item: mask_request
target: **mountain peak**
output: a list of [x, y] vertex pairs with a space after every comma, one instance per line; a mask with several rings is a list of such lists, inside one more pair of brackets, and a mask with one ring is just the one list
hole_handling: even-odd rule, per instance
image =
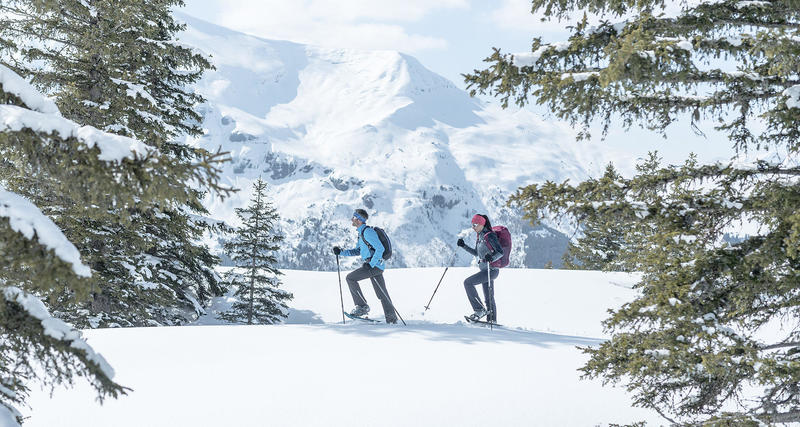
[[[540, 266], [550, 259], [558, 266], [567, 239], [559, 233], [532, 229], [516, 210], [505, 206], [506, 198], [520, 186], [545, 180], [584, 179], [590, 164], [603, 156], [586, 146], [577, 146], [571, 129], [547, 122], [527, 110], [509, 111], [475, 100], [448, 80], [425, 68], [416, 58], [399, 52], [327, 48], [258, 38], [183, 16], [188, 25], [180, 40], [210, 55], [216, 69], [206, 73], [196, 89], [209, 100], [202, 109], [206, 134], [189, 142], [209, 149], [229, 151], [233, 160], [224, 172], [227, 182], [243, 190], [227, 201], [207, 200], [207, 206], [214, 217], [235, 223], [234, 209], [249, 202], [251, 182], [260, 176], [271, 184], [271, 195], [283, 219], [282, 228], [288, 239], [279, 256], [285, 267], [313, 269], [333, 268], [331, 257], [319, 257], [335, 244], [346, 247], [355, 236], [347, 221], [353, 209], [364, 206], [370, 213], [371, 222], [388, 229], [396, 249], [393, 266], [426, 266], [447, 264], [455, 252], [457, 264], [466, 264], [470, 259], [464, 251], [456, 251], [455, 240], [469, 235], [469, 218], [477, 212], [488, 213], [495, 223], [507, 225], [515, 235], [512, 265]], [[548, 244], [534, 244], [544, 236], [550, 236]], [[543, 256], [543, 245], [552, 253]]]

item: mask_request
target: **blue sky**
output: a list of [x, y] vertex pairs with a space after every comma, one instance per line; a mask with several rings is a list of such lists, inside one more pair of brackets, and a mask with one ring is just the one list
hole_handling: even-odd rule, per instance
[[[566, 40], [568, 22], [542, 22], [530, 13], [530, 0], [351, 0], [217, 0], [186, 0], [185, 13], [235, 30], [270, 39], [286, 40], [329, 47], [397, 50], [415, 56], [428, 68], [442, 75], [461, 87], [465, 86], [461, 74], [483, 66], [482, 59], [491, 54], [493, 46], [510, 53], [529, 51], [532, 37], [540, 35], [547, 42]], [[650, 131], [638, 129], [627, 131], [614, 126], [605, 141], [600, 141], [599, 135], [589, 143], [598, 144], [636, 156], [644, 156], [648, 151], [658, 150], [667, 162], [679, 162], [693, 151], [704, 161], [725, 160], [732, 154], [729, 143], [708, 124], [702, 127], [706, 137], [696, 135], [689, 127], [688, 119], [668, 127], [667, 140]], [[531, 110], [546, 116], [548, 112], [543, 107], [531, 106]], [[497, 102], [489, 98], [483, 98], [490, 102]]]

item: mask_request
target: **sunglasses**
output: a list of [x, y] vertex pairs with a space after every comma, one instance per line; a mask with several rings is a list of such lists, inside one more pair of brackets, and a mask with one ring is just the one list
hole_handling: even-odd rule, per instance
[[477, 223], [472, 223], [471, 226], [471, 227], [475, 228], [474, 227], [481, 225]]

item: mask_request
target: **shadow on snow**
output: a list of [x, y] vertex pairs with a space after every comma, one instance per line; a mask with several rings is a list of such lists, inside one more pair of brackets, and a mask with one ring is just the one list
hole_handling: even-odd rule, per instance
[[423, 321], [407, 321], [407, 327], [401, 324], [395, 325], [358, 323], [350, 322], [344, 325], [327, 323], [323, 327], [342, 334], [359, 335], [366, 337], [384, 337], [396, 335], [411, 334], [418, 335], [433, 341], [451, 341], [470, 344], [474, 344], [491, 342], [496, 343], [504, 342], [531, 345], [541, 347], [550, 347], [554, 345], [565, 346], [596, 346], [602, 343], [602, 339], [552, 334], [519, 328], [496, 326], [492, 328], [468, 324], [464, 322], [449, 324], [434, 323]]

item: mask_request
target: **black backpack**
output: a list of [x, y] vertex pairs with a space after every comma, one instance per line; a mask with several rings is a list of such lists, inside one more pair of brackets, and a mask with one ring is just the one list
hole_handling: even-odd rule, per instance
[[373, 227], [365, 226], [362, 230], [360, 236], [373, 254], [375, 249], [364, 239], [364, 232], [368, 227], [373, 229], [376, 233], [380, 241], [384, 248], [384, 252], [381, 259], [387, 260], [391, 258], [392, 254], [392, 248], [391, 243], [387, 235], [384, 230], [378, 227]]

